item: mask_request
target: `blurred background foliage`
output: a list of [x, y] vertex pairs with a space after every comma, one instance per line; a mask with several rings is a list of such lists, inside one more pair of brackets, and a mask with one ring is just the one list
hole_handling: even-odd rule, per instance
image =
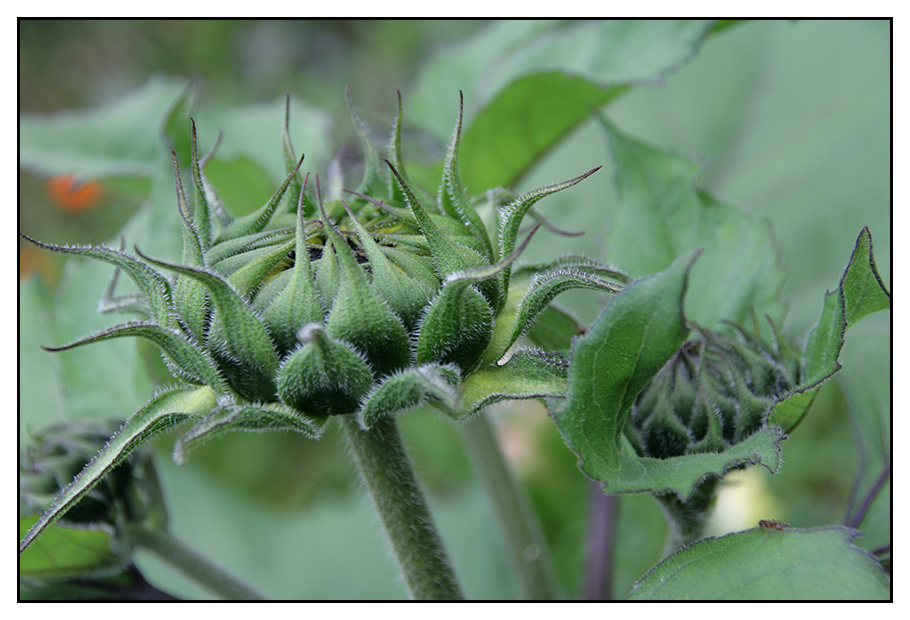
[[[437, 129], [408, 118], [409, 92], [418, 100], [431, 82], [447, 108], [434, 114], [453, 120], [461, 88], [468, 108], [481, 99], [483, 67], [466, 57], [465, 74], [432, 75], [422, 68], [458, 59], [475, 42], [507, 25], [477, 21], [300, 21], [252, 20], [43, 21], [20, 20], [20, 108], [25, 124], [52, 114], [48, 145], [65, 141], [67, 111], [98, 108], [98, 141], [145, 140], [125, 135], [105, 121], [104, 110], [146, 93], [132, 109], [153, 131], [180, 89], [194, 79], [201, 94], [195, 114], [204, 151], [222, 128], [226, 135], [210, 177], [234, 204], [256, 208], [279, 182], [284, 93], [294, 96], [291, 124], [297, 150], [307, 153], [307, 170], [322, 171], [338, 152], [344, 167], [356, 168], [359, 149], [344, 106], [344, 87], [378, 138], [388, 134], [400, 90], [404, 99], [406, 157], [429, 162], [443, 149]], [[725, 201], [772, 222], [788, 277], [783, 296], [790, 303], [786, 331], [799, 340], [817, 319], [825, 290], [835, 288], [861, 226], [870, 226], [882, 279], [891, 288], [890, 162], [890, 23], [886, 21], [774, 22], [742, 23], [710, 37], [691, 60], [659, 81], [628, 90], [605, 109], [611, 121], [629, 135], [691, 157], [703, 169], [699, 182]], [[282, 598], [399, 598], [405, 594], [389, 561], [377, 520], [358, 485], [339, 438], [331, 432], [319, 443], [292, 436], [230, 435], [204, 446], [179, 470], [169, 459], [171, 437], [159, 442], [161, 475], [176, 535], [271, 595]], [[713, 534], [751, 527], [761, 518], [777, 518], [802, 527], [842, 523], [857, 471], [867, 487], [890, 454], [890, 313], [878, 313], [855, 327], [841, 358], [845, 371], [823, 391], [811, 416], [784, 446], [783, 475], [751, 470], [726, 479]], [[111, 269], [89, 264], [62, 279], [63, 262], [20, 245], [20, 444], [43, 426], [69, 417], [127, 416], [146, 400], [157, 382], [166, 380], [155, 350], [120, 341], [51, 356], [36, 344], [57, 345], [112, 323], [94, 311]], [[131, 219], [146, 200], [173, 204], [172, 195], [155, 196], [154, 176], [170, 165], [153, 149], [110, 178], [68, 177], [65, 169], [37, 172], [29, 158], [42, 156], [41, 143], [20, 145], [20, 231], [50, 242], [117, 244], [119, 235], [164, 254], [176, 250], [165, 229]], [[415, 411], [401, 418], [403, 430], [466, 592], [473, 599], [517, 596], [489, 509], [462, 448], [458, 428], [429, 411]], [[540, 514], [567, 594], [581, 595], [590, 488], [539, 402], [524, 402], [494, 408], [504, 451], [526, 484]], [[587, 232], [581, 239], [538, 235], [529, 250], [534, 258], [582, 252], [610, 260], [607, 239], [615, 200], [605, 133], [594, 121], [585, 121], [520, 179], [517, 190], [565, 179], [603, 163], [606, 169], [572, 190], [548, 198], [540, 207], [558, 228]], [[656, 503], [648, 496], [623, 496], [618, 505], [614, 594], [620, 597], [660, 556], [666, 528]], [[137, 562], [150, 582], [180, 597], [209, 596], [152, 557], [138, 556]], [[876, 504], [876, 520], [856, 543], [872, 550], [890, 541], [888, 491]], [[597, 317], [601, 301], [579, 292], [559, 299], [585, 322]], [[884, 426], [879, 433], [855, 433], [872, 419]]]

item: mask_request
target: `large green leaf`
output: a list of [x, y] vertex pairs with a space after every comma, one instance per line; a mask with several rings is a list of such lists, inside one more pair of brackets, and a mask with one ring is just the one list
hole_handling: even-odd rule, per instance
[[761, 316], [767, 314], [779, 322], [785, 310], [779, 296], [786, 276], [781, 267], [769, 222], [762, 221], [721, 202], [696, 186], [698, 167], [682, 156], [647, 145], [622, 133], [609, 122], [603, 120], [615, 166], [615, 178], [619, 204], [608, 239], [609, 259], [637, 276], [662, 270], [679, 257], [698, 247], [704, 248], [703, 254], [692, 271], [686, 313], [695, 322], [713, 328], [721, 319], [743, 324], [753, 309]]
[[20, 118], [19, 129], [20, 135], [19, 166], [47, 175], [71, 173], [91, 177], [132, 174], [151, 175], [159, 152], [161, 119], [174, 100], [185, 86], [185, 81], [166, 78], [152, 78], [143, 87], [126, 97], [111, 104], [90, 110], [59, 113], [52, 117], [32, 115], [24, 115]]
[[655, 567], [635, 585], [628, 597], [633, 600], [890, 600], [890, 585], [883, 569], [874, 557], [852, 545], [852, 540], [859, 532], [841, 526], [807, 530], [758, 528], [700, 541], [673, 554]]
[[632, 282], [609, 302], [587, 334], [575, 341], [572, 351], [566, 406], [553, 411], [555, 421], [567, 444], [580, 458], [580, 466], [587, 475], [605, 482], [610, 478], [607, 473], [620, 468], [620, 449], [623, 429], [630, 415], [630, 408], [639, 393], [674, 353], [682, 346], [689, 332], [683, 312], [683, 305], [688, 277], [695, 254], [678, 259], [667, 271]]
[[466, 186], [477, 192], [488, 187], [513, 184], [542, 154], [592, 112], [634, 83], [657, 82], [667, 73], [692, 57], [714, 25], [709, 21], [645, 20], [609, 20], [601, 21], [502, 21], [494, 23], [475, 37], [438, 55], [426, 65], [414, 93], [407, 98], [408, 118], [427, 129], [441, 140], [450, 132], [454, 92], [465, 91], [467, 106], [462, 150], [461, 174]]

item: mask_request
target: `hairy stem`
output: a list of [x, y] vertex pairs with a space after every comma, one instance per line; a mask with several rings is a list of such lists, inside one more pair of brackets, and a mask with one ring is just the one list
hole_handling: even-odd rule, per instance
[[663, 509], [668, 521], [669, 530], [665, 556], [704, 537], [704, 530], [716, 500], [717, 478], [709, 478], [698, 485], [691, 496], [685, 501], [681, 500], [675, 493], [656, 494], [655, 497]]
[[532, 600], [549, 600], [561, 598], [558, 584], [541, 527], [526, 495], [517, 483], [504, 459], [488, 416], [480, 415], [463, 425], [466, 442], [498, 517], [511, 561], [516, 571], [525, 597]]
[[164, 530], [151, 531], [143, 528], [130, 528], [130, 535], [142, 547], [154, 553], [212, 592], [228, 600], [265, 600], [265, 596], [251, 587], [241, 582], [207, 559], [198, 554]]
[[349, 446], [360, 474], [371, 495], [412, 598], [419, 600], [454, 600], [463, 598], [462, 592], [445, 552], [399, 434], [394, 418], [386, 417], [376, 422], [369, 431], [363, 430], [352, 415], [340, 415], [340, 419]]

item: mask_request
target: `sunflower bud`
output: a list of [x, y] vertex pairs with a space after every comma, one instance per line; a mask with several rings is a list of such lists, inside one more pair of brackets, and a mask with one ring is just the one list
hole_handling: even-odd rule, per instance
[[[34, 438], [34, 442], [24, 451], [20, 464], [20, 514], [40, 513], [48, 508], [61, 490], [66, 488], [105, 444], [118, 425], [113, 424], [82, 422], [73, 422], [47, 428]], [[117, 531], [127, 522], [143, 522], [149, 525], [163, 525], [166, 518], [160, 499], [160, 491], [151, 456], [142, 450], [131, 453], [102, 481], [84, 495], [70, 509], [65, 518], [67, 523], [79, 526], [109, 526]]]
[[[109, 262], [133, 281], [140, 294], [116, 297], [110, 285], [107, 307], [140, 313], [144, 320], [121, 324], [54, 351], [108, 339], [135, 336], [149, 340], [159, 348], [179, 384], [163, 390], [129, 420], [95, 460], [30, 531], [21, 544], [22, 549], [100, 479], [122, 454], [165, 428], [187, 419], [194, 422], [178, 442], [175, 458], [182, 462], [191, 448], [214, 435], [233, 430], [293, 431], [318, 438], [329, 416], [353, 413], [364, 428], [371, 428], [382, 418], [428, 403], [459, 420], [472, 416], [485, 404], [509, 398], [561, 396], [566, 381], [563, 367], [549, 357], [517, 355], [502, 363], [505, 353], [527, 334], [536, 345], [531, 329], [558, 293], [576, 287], [616, 292], [621, 285], [604, 278], [607, 267], [573, 259], [522, 268], [521, 278], [511, 279], [511, 267], [528, 243], [517, 243], [523, 218], [541, 198], [576, 184], [593, 172], [519, 196], [507, 204], [466, 194], [458, 170], [461, 112], [443, 165], [442, 179], [435, 195], [411, 183], [402, 161], [399, 114], [387, 158], [380, 158], [352, 106], [351, 115], [366, 152], [363, 182], [342, 202], [343, 175], [336, 175], [324, 204], [317, 174], [312, 193], [290, 142], [286, 119], [284, 140], [285, 180], [266, 203], [246, 216], [234, 219], [222, 207], [204, 173], [207, 157], [199, 159], [194, 131], [191, 150], [192, 200], [185, 194], [175, 162], [175, 185], [184, 247], [182, 265], [102, 247], [52, 246], [23, 237], [42, 249]], [[572, 325], [558, 340], [567, 341], [576, 332]]]
[[737, 329], [736, 336], [730, 337], [703, 330], [699, 338], [688, 341], [668, 362], [639, 396], [632, 408], [630, 439], [641, 457], [668, 458], [687, 454], [722, 451], [740, 442], [766, 425], [771, 408], [798, 383], [797, 369], [789, 363], [787, 353], [778, 346], [769, 344], [756, 335]]

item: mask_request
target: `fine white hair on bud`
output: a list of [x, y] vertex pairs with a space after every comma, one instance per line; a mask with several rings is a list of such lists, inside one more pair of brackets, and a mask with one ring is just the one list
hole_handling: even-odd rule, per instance
[[315, 341], [318, 336], [318, 334], [324, 330], [324, 325], [317, 323], [309, 323], [301, 328], [298, 333], [299, 340], [303, 343], [309, 343]]

